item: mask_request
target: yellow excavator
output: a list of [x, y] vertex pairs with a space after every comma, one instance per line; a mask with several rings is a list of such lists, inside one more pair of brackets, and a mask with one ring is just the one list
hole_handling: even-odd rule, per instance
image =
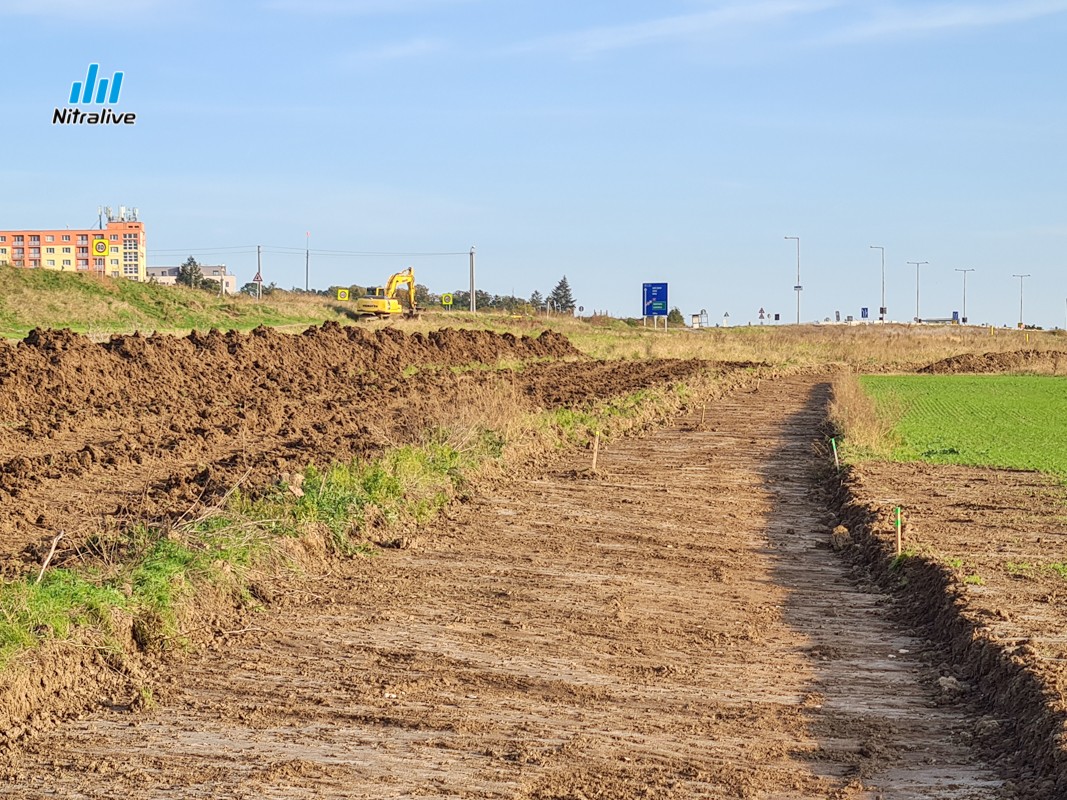
[[409, 303], [408, 316], [416, 317], [418, 310], [416, 300], [416, 289], [414, 269], [410, 267], [405, 270], [394, 274], [389, 278], [385, 287], [368, 288], [368, 295], [356, 299], [355, 308], [357, 314], [385, 318], [397, 316], [405, 312], [396, 296], [398, 287], [406, 284]]

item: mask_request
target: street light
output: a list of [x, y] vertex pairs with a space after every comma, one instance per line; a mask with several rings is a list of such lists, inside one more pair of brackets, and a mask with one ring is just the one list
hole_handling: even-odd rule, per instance
[[917, 323], [921, 321], [920, 313], [919, 292], [919, 266], [928, 264], [928, 261], [909, 261], [905, 263], [916, 265], [916, 303], [915, 322]]
[[962, 313], [961, 324], [966, 324], [968, 320], [966, 308], [966, 295], [967, 273], [975, 271], [973, 268], [962, 269], [958, 268], [954, 270], [963, 273], [963, 309]]
[[1013, 274], [1013, 277], [1018, 277], [1020, 280], [1020, 300], [1019, 323], [1019, 327], [1024, 329], [1023, 296], [1023, 279], [1032, 276], [1029, 274]]
[[883, 324], [885, 320], [884, 317], [886, 313], [885, 294], [885, 283], [884, 260], [884, 246], [873, 246], [872, 244], [871, 249], [879, 249], [881, 252], [881, 301], [879, 319]]
[[797, 275], [796, 284], [794, 288], [797, 294], [797, 324], [800, 325], [800, 310], [802, 286], [800, 279], [800, 238], [797, 236], [785, 236], [785, 240], [796, 240], [797, 256]]

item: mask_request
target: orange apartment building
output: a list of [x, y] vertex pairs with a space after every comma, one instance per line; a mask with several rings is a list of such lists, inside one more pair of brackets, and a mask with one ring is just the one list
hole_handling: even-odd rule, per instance
[[106, 275], [113, 278], [123, 277], [142, 282], [147, 280], [147, 263], [144, 224], [137, 220], [136, 211], [120, 207], [119, 214], [112, 214], [108, 208], [106, 224], [101, 229], [21, 230], [0, 230], [0, 263], [17, 267], [46, 269]]

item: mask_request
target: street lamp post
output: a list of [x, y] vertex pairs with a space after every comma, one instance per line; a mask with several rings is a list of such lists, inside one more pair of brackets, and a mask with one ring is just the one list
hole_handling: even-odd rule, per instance
[[880, 321], [884, 324], [886, 311], [885, 296], [885, 282], [884, 259], [884, 246], [873, 246], [872, 244], [871, 249], [879, 249], [881, 252], [881, 301], [879, 317]]
[[966, 308], [966, 297], [967, 273], [975, 271], [973, 268], [962, 269], [958, 268], [954, 270], [963, 273], [963, 306], [961, 322], [963, 324], [967, 324], [968, 318]]
[[796, 292], [797, 302], [797, 317], [796, 321], [799, 326], [800, 318], [801, 296], [802, 288], [800, 276], [800, 238], [797, 236], [785, 236], [785, 240], [795, 240], [797, 252], [797, 273], [796, 284], [794, 288]]
[[1023, 279], [1030, 277], [1032, 276], [1029, 274], [1013, 274], [1013, 277], [1016, 277], [1020, 279], [1020, 296], [1019, 327], [1021, 328], [1025, 327], [1024, 322], [1023, 289]]
[[915, 323], [921, 322], [920, 311], [919, 275], [919, 266], [928, 264], [928, 261], [909, 261], [905, 263], [916, 265], [916, 302]]

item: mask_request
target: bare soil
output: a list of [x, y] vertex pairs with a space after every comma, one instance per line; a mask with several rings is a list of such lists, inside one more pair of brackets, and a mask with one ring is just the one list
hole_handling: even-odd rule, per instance
[[1015, 796], [1009, 764], [987, 765], [970, 707], [947, 698], [937, 679], [944, 654], [896, 616], [896, 604], [830, 548], [835, 523], [820, 474], [827, 384], [793, 377], [734, 394], [711, 407], [703, 423], [690, 418], [644, 439], [620, 441], [602, 453], [598, 474], [583, 459], [528, 472], [460, 507], [426, 531], [415, 549], [387, 551], [375, 558], [338, 563], [185, 659], [160, 665], [148, 707], [126, 699], [8, 748], [0, 793], [19, 797], [152, 798], [448, 797], [453, 798], [991, 798]]
[[968, 374], [1021, 372], [1060, 375], [1067, 367], [1067, 353], [1057, 350], [1041, 350], [1032, 349], [1006, 352], [966, 353], [941, 360], [928, 365], [918, 370], [920, 374]]
[[[475, 396], [482, 385], [508, 382], [516, 405], [529, 410], [581, 404], [601, 396], [628, 393], [708, 369], [701, 361], [576, 362], [580, 355], [563, 336], [547, 331], [534, 339], [474, 330], [439, 330], [426, 335], [384, 329], [373, 332], [327, 323], [297, 336], [262, 327], [248, 334], [214, 332], [183, 337], [120, 335], [101, 345], [68, 331], [33, 332], [16, 346], [0, 342], [0, 574], [17, 575], [40, 563], [59, 531], [66, 533], [53, 564], [61, 566], [81, 555], [86, 537], [136, 523], [167, 521], [209, 506], [236, 486], [252, 495], [311, 463], [326, 464], [370, 456], [413, 438], [418, 430]], [[495, 370], [500, 361], [524, 368]]]
[[[1067, 533], [1067, 486], [1035, 472], [942, 465], [869, 463], [853, 468], [837, 497], [857, 542], [851, 553], [900, 598], [900, 618], [920, 627], [949, 650], [939, 669], [940, 679], [951, 687], [945, 696], [955, 696], [983, 716], [973, 733], [1015, 777], [1016, 789], [1027, 796], [1046, 798], [1067, 797]], [[896, 548], [895, 507], [902, 506], [904, 560], [892, 569]]]

